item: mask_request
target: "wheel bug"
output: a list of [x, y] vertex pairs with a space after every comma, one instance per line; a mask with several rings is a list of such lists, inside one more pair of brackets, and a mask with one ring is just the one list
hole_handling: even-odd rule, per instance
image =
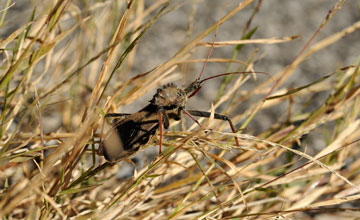
[[[201, 127], [200, 123], [191, 116], [206, 117], [210, 117], [211, 113], [197, 110], [185, 110], [185, 106], [187, 99], [195, 95], [200, 89], [205, 81], [218, 77], [234, 74], [264, 73], [262, 72], [240, 72], [224, 73], [200, 80], [207, 63], [206, 61], [203, 66], [202, 70], [197, 79], [184, 89], [178, 87], [172, 83], [166, 84], [155, 93], [149, 104], [139, 111], [133, 114], [111, 113], [105, 115], [106, 118], [111, 117], [115, 118], [112, 122], [112, 127], [107, 133], [104, 140], [100, 144], [98, 153], [103, 156], [109, 161], [114, 162], [128, 157], [140, 150], [140, 147], [146, 145], [155, 134], [158, 129], [160, 130], [159, 150], [161, 153], [162, 141], [162, 132], [163, 128], [168, 129], [170, 124], [170, 120], [180, 121], [183, 112], [191, 118]], [[232, 122], [227, 116], [215, 113], [213, 118], [227, 121], [233, 133], [237, 133]], [[213, 48], [214, 42], [208, 54], [207, 61], [209, 57]], [[236, 146], [240, 146], [237, 137], [235, 137]]]

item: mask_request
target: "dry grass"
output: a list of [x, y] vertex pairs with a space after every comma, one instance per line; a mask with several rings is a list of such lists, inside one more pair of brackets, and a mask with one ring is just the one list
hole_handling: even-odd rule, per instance
[[[28, 22], [0, 42], [1, 53], [0, 96], [1, 105], [0, 152], [0, 218], [5, 219], [200, 219], [266, 219], [273, 217], [311, 219], [317, 213], [336, 213], [336, 217], [353, 218], [360, 215], [360, 210], [357, 202], [360, 198], [359, 150], [360, 126], [360, 91], [359, 60], [355, 60], [353, 66], [342, 67], [308, 84], [289, 89], [282, 86], [302, 63], [316, 52], [329, 46], [360, 28], [359, 22], [313, 43], [317, 36], [339, 10], [344, 1], [339, 0], [324, 18], [317, 30], [290, 64], [261, 83], [251, 90], [245, 91], [240, 88], [252, 75], [236, 75], [226, 77], [218, 91], [218, 98], [210, 112], [222, 105], [222, 113], [233, 115], [232, 119], [239, 129], [238, 134], [228, 133], [228, 124], [211, 119], [199, 120], [209, 132], [205, 132], [194, 125], [184, 130], [176, 129], [164, 133], [164, 144], [167, 148], [144, 168], [136, 171], [130, 179], [116, 179], [120, 166], [112, 166], [95, 153], [104, 112], [115, 112], [119, 106], [130, 104], [161, 84], [178, 75], [180, 64], [193, 63], [201, 64], [205, 59], [190, 57], [198, 48], [210, 45], [202, 39], [211, 35], [229, 19], [250, 5], [261, 7], [261, 1], [245, 0], [212, 25], [191, 40], [171, 58], [151, 71], [133, 76], [131, 71], [136, 57], [137, 44], [156, 21], [182, 6], [164, 1], [157, 1], [145, 7], [145, 0], [89, 3], [85, 1], [53, 0], [36, 9]], [[228, 41], [214, 43], [215, 47], [234, 46], [234, 52], [231, 58], [209, 58], [209, 62], [229, 63], [228, 71], [256, 71], [256, 62], [261, 58], [255, 51], [245, 62], [236, 59], [244, 44], [258, 44], [291, 43], [296, 37], [288, 36], [265, 39], [250, 39], [255, 31], [251, 26], [244, 28], [243, 40], [232, 39]], [[260, 134], [253, 136], [245, 129], [262, 111], [283, 104], [288, 105], [288, 115]], [[307, 135], [320, 132], [326, 146], [318, 152], [310, 153], [304, 141]], [[314, 95], [325, 91], [329, 95], [315, 109], [307, 110]], [[263, 97], [251, 104], [245, 112], [236, 111], [238, 105], [255, 95]], [[293, 103], [298, 99], [309, 100], [296, 108]], [[233, 136], [240, 138], [241, 146], [235, 146]], [[159, 140], [158, 134], [149, 145], [156, 145]], [[194, 21], [189, 14], [189, 33]], [[249, 20], [258, 14], [255, 9]]]

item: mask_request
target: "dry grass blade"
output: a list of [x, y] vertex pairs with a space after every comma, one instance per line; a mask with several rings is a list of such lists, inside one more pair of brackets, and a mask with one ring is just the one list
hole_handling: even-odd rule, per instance
[[[295, 150], [284, 145], [279, 144], [255, 137], [250, 135], [242, 134], [235, 134], [231, 133], [217, 132], [218, 133], [231, 136], [236, 136], [236, 137], [250, 141], [261, 142], [276, 148], [283, 149], [287, 151], [289, 151], [307, 159], [320, 166], [321, 167], [326, 169], [337, 176], [345, 182], [354, 187], [358, 187], [360, 191], [360, 186], [355, 185], [336, 171], [321, 162], [317, 159], [311, 156], [297, 150]], [[357, 120], [355, 128], [357, 128], [359, 124], [359, 120], [358, 122]]]
[[[219, 47], [232, 45], [247, 44], [270, 44], [285, 43], [296, 39], [300, 36], [290, 36], [288, 37], [277, 38], [263, 39], [258, 39], [246, 40], [232, 41], [214, 42], [214, 47]], [[212, 43], [210, 42], [201, 42], [196, 45], [198, 46], [206, 46], [208, 47], [212, 45]]]

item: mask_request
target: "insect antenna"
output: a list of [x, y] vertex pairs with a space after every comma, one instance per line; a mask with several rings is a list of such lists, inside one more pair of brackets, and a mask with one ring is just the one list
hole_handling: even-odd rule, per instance
[[189, 96], [188, 96], [189, 98], [196, 94], [200, 89], [201, 87], [201, 83], [200, 83], [202, 75], [207, 65], [209, 59], [211, 55], [213, 50], [216, 37], [217, 36], [218, 28], [217, 28], [214, 35], [213, 41], [211, 45], [211, 47], [208, 54], [201, 71], [198, 78], [185, 89], [185, 91], [187, 94], [191, 92], [192, 90], [196, 90]]
[[201, 80], [197, 80], [193, 83], [187, 88], [184, 90], [188, 93], [192, 93], [187, 97], [190, 98], [196, 94], [202, 87], [202, 84], [206, 81], [215, 78], [229, 75], [242, 74], [264, 74], [269, 76], [270, 78], [271, 76], [270, 74], [266, 72], [256, 71], [248, 72], [250, 71], [243, 71], [239, 72], [232, 72], [224, 73], [213, 76], [211, 76]]
[[191, 94], [187, 97], [190, 98], [196, 94], [201, 88], [202, 87], [202, 83], [208, 80], [215, 78], [229, 75], [240, 74], [255, 74], [253, 73], [265, 74], [271, 77], [272, 76], [268, 73], [264, 72], [251, 72], [247, 71], [239, 72], [232, 72], [220, 74], [206, 78], [201, 80], [201, 78], [206, 67], [209, 59], [212, 53], [214, 47], [215, 41], [217, 35], [218, 29], [216, 29], [211, 47], [203, 66], [198, 78], [185, 89], [186, 94]]
[[208, 77], [202, 80], [200, 80], [200, 84], [204, 82], [205, 81], [215, 78], [229, 75], [242, 74], [264, 74], [270, 77], [272, 76], [270, 74], [266, 72], [256, 71], [248, 72], [250, 71], [242, 71], [240, 72], [231, 72], [219, 74], [214, 76]]
[[217, 28], [215, 32], [212, 44], [209, 52], [203, 66], [198, 78], [196, 79], [199, 80], [200, 80], [203, 73], [207, 65], [209, 59], [213, 50], [216, 37], [217, 36], [218, 28]]

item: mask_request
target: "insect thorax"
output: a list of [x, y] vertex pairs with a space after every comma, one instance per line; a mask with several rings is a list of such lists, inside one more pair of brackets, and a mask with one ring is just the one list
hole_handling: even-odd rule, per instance
[[183, 89], [179, 88], [174, 84], [170, 83], [165, 85], [160, 89], [158, 89], [152, 100], [150, 102], [156, 106], [160, 108], [168, 109], [168, 110], [180, 107], [184, 107], [186, 102], [187, 98], [185, 91]]

